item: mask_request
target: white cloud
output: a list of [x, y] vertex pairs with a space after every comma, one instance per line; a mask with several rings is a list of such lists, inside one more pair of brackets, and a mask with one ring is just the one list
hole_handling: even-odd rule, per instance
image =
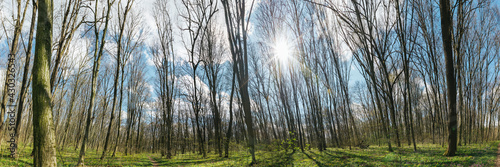
[[[187, 75], [183, 75], [177, 79], [177, 83], [178, 88], [180, 88], [183, 93], [190, 95], [194, 95], [194, 81], [192, 76]], [[197, 76], [196, 77], [196, 87], [199, 98], [204, 99], [209, 99], [209, 93], [210, 91], [208, 86]], [[200, 96], [201, 94], [201, 98]]]

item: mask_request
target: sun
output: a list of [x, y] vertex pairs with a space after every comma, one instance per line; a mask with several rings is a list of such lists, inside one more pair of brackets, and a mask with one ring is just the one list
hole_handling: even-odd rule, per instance
[[275, 43], [273, 47], [274, 51], [273, 50], [275, 58], [279, 61], [286, 64], [286, 63], [291, 55], [291, 47], [285, 39], [279, 38], [279, 39], [275, 41]]

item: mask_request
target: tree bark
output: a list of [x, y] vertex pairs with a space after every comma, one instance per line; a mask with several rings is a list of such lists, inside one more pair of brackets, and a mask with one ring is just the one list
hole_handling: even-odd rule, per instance
[[34, 64], [32, 72], [33, 76], [33, 81], [32, 88], [33, 92], [32, 96], [33, 100], [33, 125], [34, 151], [33, 166], [38, 167], [53, 166], [57, 166], [55, 143], [55, 135], [53, 127], [50, 86], [50, 67], [52, 43], [53, 11], [53, 0], [39, 0], [37, 5], [39, 9], [38, 16], [35, 50]]
[[446, 156], [454, 156], [457, 150], [457, 122], [456, 99], [456, 95], [457, 91], [454, 70], [454, 65], [452, 47], [452, 34], [453, 30], [452, 23], [452, 15], [450, 7], [450, 0], [440, 0], [441, 27], [442, 31], [442, 37], [444, 53], [445, 57], [446, 75], [447, 92], [448, 98], [447, 97], [448, 103], [448, 146], [447, 151], [443, 154]]

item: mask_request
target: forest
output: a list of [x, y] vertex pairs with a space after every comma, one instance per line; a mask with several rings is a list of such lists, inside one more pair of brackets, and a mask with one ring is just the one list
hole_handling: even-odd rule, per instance
[[192, 0], [0, 0], [0, 166], [318, 166], [500, 166], [500, 161], [500, 105], [500, 2], [494, 0]]

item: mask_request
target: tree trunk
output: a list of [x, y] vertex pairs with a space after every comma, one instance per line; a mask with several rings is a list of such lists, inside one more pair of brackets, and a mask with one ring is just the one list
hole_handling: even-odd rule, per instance
[[120, 93], [120, 97], [118, 105], [118, 112], [119, 110], [117, 125], [117, 136], [115, 140], [115, 148], [114, 146], [112, 157], [115, 157], [115, 155], [117, 148], [120, 136], [121, 118], [121, 116], [122, 112], [121, 112], [123, 100], [123, 91], [124, 75], [124, 67], [122, 64], [121, 71], [122, 75], [121, 76]]
[[[117, 90], [118, 80], [120, 74], [121, 58], [121, 50], [122, 38], [124, 30], [124, 25], [126, 21], [128, 12], [129, 12], [131, 0], [128, 0], [126, 5], [125, 10], [123, 17], [123, 21], [121, 22], [120, 23], [120, 27], [117, 46], [117, 56], [116, 61], [117, 59], [117, 64], [114, 81], [113, 88], [114, 86], [113, 98], [111, 115], [109, 124], [106, 136], [105, 141], [103, 152], [100, 159], [103, 160], [105, 156], [105, 154], [107, 150], [112, 124], [114, 117], [114, 113], [116, 105]], [[122, 16], [117, 16], [120, 17]]]
[[233, 107], [233, 99], [235, 84], [235, 73], [233, 73], [232, 82], [231, 92], [230, 96], [229, 107], [229, 122], [228, 129], [226, 135], [225, 149], [225, 153], [224, 157], [227, 158], [228, 158], [229, 154], [229, 149], [230, 139], [232, 135], [231, 129], [232, 131], [233, 117], [233, 111], [232, 113]]
[[[95, 97], [97, 86], [97, 79], [99, 76], [99, 70], [100, 64], [104, 49], [105, 41], [109, 20], [111, 8], [112, 3], [108, 0], [107, 5], [107, 12], [105, 16], [105, 23], [101, 41], [100, 46], [99, 45], [99, 41], [97, 38], [101, 37], [99, 35], [100, 30], [98, 30], [96, 24], [94, 28], [96, 40], [95, 45], [96, 50], [94, 53], [94, 61], [92, 73], [91, 90], [89, 107], [87, 111], [87, 117], [86, 122], [85, 133], [83, 139], [78, 161], [77, 166], [84, 165], [85, 145], [89, 134], [92, 117], [94, 106]], [[95, 2], [95, 9], [97, 10], [98, 6], [98, 2]], [[94, 14], [94, 20], [98, 21], [97, 20], [97, 16]]]
[[39, 7], [38, 16], [35, 50], [34, 64], [32, 72], [33, 76], [32, 93], [33, 105], [33, 127], [34, 151], [33, 166], [38, 167], [53, 166], [57, 166], [55, 144], [55, 134], [53, 130], [52, 109], [51, 105], [50, 80], [49, 74], [51, 57], [52, 41], [53, 13], [53, 4], [52, 0], [39, 0], [37, 6]]
[[[27, 1], [23, 13], [21, 7], [22, 7], [21, 0], [16, 0], [17, 10], [17, 14], [15, 18], [13, 13], [13, 19], [15, 19], [14, 32], [12, 40], [10, 47], [8, 59], [8, 64], [14, 63], [18, 49], [19, 41], [24, 21], [24, 17], [29, 1]], [[5, 129], [5, 114], [7, 110], [7, 107], [12, 107], [7, 104], [10, 98], [9, 96], [12, 95], [12, 99], [14, 95], [11, 90], [15, 89], [9, 89], [8, 85], [11, 78], [8, 76], [16, 76], [16, 74], [12, 74], [12, 72], [15, 72], [15, 69], [12, 71], [10, 69], [6, 69], [5, 72], [4, 85], [2, 95], [2, 99], [0, 107], [0, 118], [3, 118], [0, 121], [0, 143], [2, 143]], [[48, 16], [52, 17], [52, 13]], [[9, 65], [6, 67], [8, 68], [11, 66]]]
[[454, 156], [457, 149], [457, 122], [456, 99], [456, 95], [457, 91], [454, 70], [454, 65], [452, 48], [451, 43], [452, 45], [452, 15], [450, 7], [450, 0], [440, 0], [440, 4], [441, 24], [442, 34], [443, 46], [445, 57], [447, 91], [448, 99], [448, 112], [449, 116], [448, 121], [448, 146], [447, 151], [443, 154], [446, 156]]
[[[24, 102], [26, 97], [29, 80], [28, 76], [30, 64], [31, 54], [32, 49], [28, 49], [26, 50], [25, 63], [23, 75], [21, 87], [19, 98], [19, 101], [16, 121], [15, 132], [16, 137], [15, 138], [16, 145], [20, 144], [19, 143], [19, 138], [20, 134], [21, 124], [22, 115], [24, 107]], [[32, 48], [33, 39], [35, 27], [36, 16], [37, 6], [33, 4], [32, 16], [30, 28], [29, 39], [27, 48]]]

